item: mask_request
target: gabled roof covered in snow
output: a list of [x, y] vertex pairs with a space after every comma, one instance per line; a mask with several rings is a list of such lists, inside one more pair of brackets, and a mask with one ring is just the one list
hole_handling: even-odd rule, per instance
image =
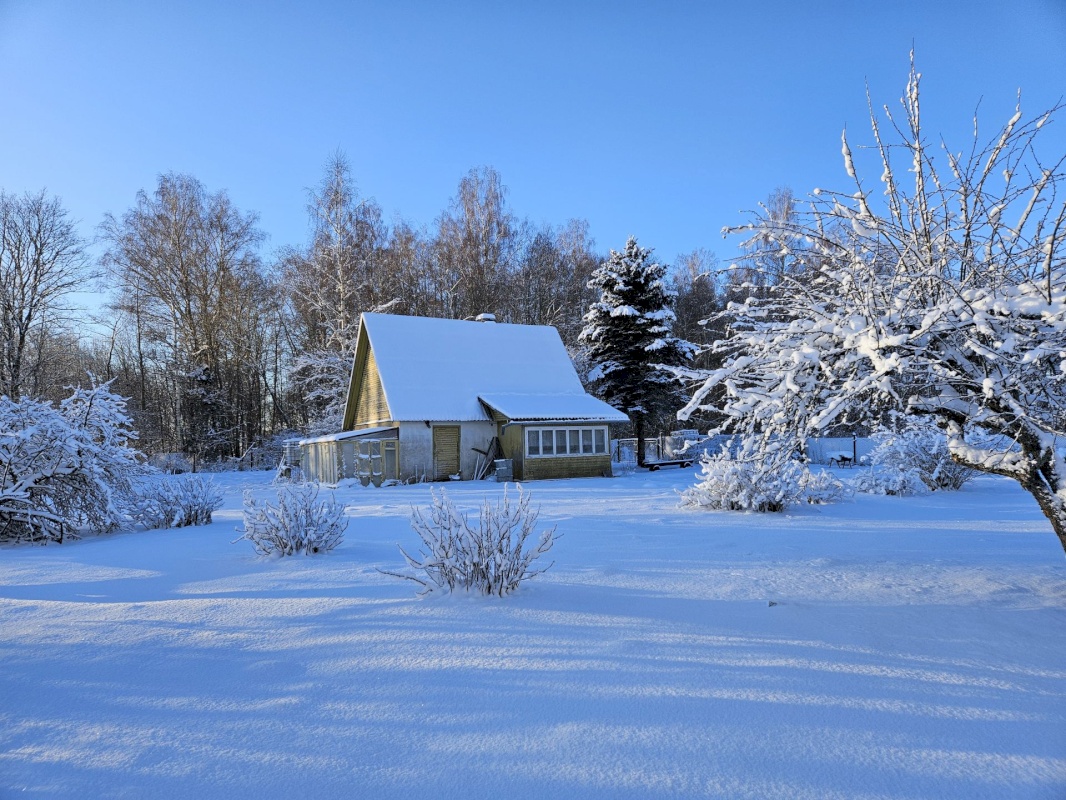
[[585, 392], [556, 329], [549, 327], [366, 313], [361, 316], [361, 328], [344, 421], [346, 430], [354, 424], [359, 383], [368, 360], [366, 350], [372, 351], [391, 421], [467, 421], [492, 419], [484, 403], [513, 420], [627, 421], [627, 416]]

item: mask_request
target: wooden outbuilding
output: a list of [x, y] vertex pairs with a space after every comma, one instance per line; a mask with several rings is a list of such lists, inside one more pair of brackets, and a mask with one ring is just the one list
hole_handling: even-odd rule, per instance
[[610, 475], [610, 423], [629, 421], [626, 415], [585, 392], [558, 333], [554, 327], [505, 324], [487, 320], [469, 321], [367, 313], [362, 315], [341, 433], [300, 441], [302, 466], [306, 477], [330, 483], [357, 477], [377, 483], [392, 480], [470, 480], [490, 474], [497, 460], [509, 461], [514, 480]]

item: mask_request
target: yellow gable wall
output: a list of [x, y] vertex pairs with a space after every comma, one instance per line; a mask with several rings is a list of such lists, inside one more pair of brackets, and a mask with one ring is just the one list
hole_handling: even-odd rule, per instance
[[355, 420], [355, 426], [382, 422], [390, 420], [390, 413], [372, 349], [368, 348], [366, 362], [357, 400]]
[[391, 415], [372, 348], [365, 330], [360, 330], [342, 426], [342, 430], [349, 430], [391, 422]]

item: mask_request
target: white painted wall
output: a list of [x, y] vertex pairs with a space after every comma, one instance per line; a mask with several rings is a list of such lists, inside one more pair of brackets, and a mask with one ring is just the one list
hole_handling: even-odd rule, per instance
[[[401, 478], [406, 479], [421, 479], [424, 475], [428, 480], [433, 478], [432, 427], [427, 427], [424, 422], [402, 422], [398, 424], [401, 453]], [[460, 471], [464, 480], [474, 479], [480, 455], [471, 448], [475, 447], [486, 451], [496, 431], [496, 424], [490, 421], [476, 421], [457, 423], [439, 423], [443, 425], [460, 425]]]
[[496, 434], [496, 424], [490, 421], [483, 422], [464, 422], [461, 427], [460, 442], [460, 461], [461, 473], [464, 480], [474, 479], [479, 460], [484, 463], [485, 457], [475, 451], [475, 447], [483, 451], [487, 451], [492, 439]]
[[400, 468], [401, 480], [420, 480], [424, 476], [431, 480], [433, 476], [432, 447], [432, 430], [422, 422], [400, 422], [397, 426], [399, 430], [401, 467]]

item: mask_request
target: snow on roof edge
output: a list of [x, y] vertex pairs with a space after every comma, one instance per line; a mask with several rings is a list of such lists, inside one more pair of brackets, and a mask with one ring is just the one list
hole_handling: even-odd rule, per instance
[[514, 422], [554, 422], [558, 421], [598, 423], [629, 422], [629, 416], [601, 400], [587, 393], [498, 393], [478, 395], [478, 401]]
[[398, 432], [397, 428], [393, 426], [391, 427], [381, 427], [339, 432], [299, 440], [299, 444], [302, 445], [340, 441], [355, 438], [359, 438], [367, 436], [371, 436], [385, 432]]

